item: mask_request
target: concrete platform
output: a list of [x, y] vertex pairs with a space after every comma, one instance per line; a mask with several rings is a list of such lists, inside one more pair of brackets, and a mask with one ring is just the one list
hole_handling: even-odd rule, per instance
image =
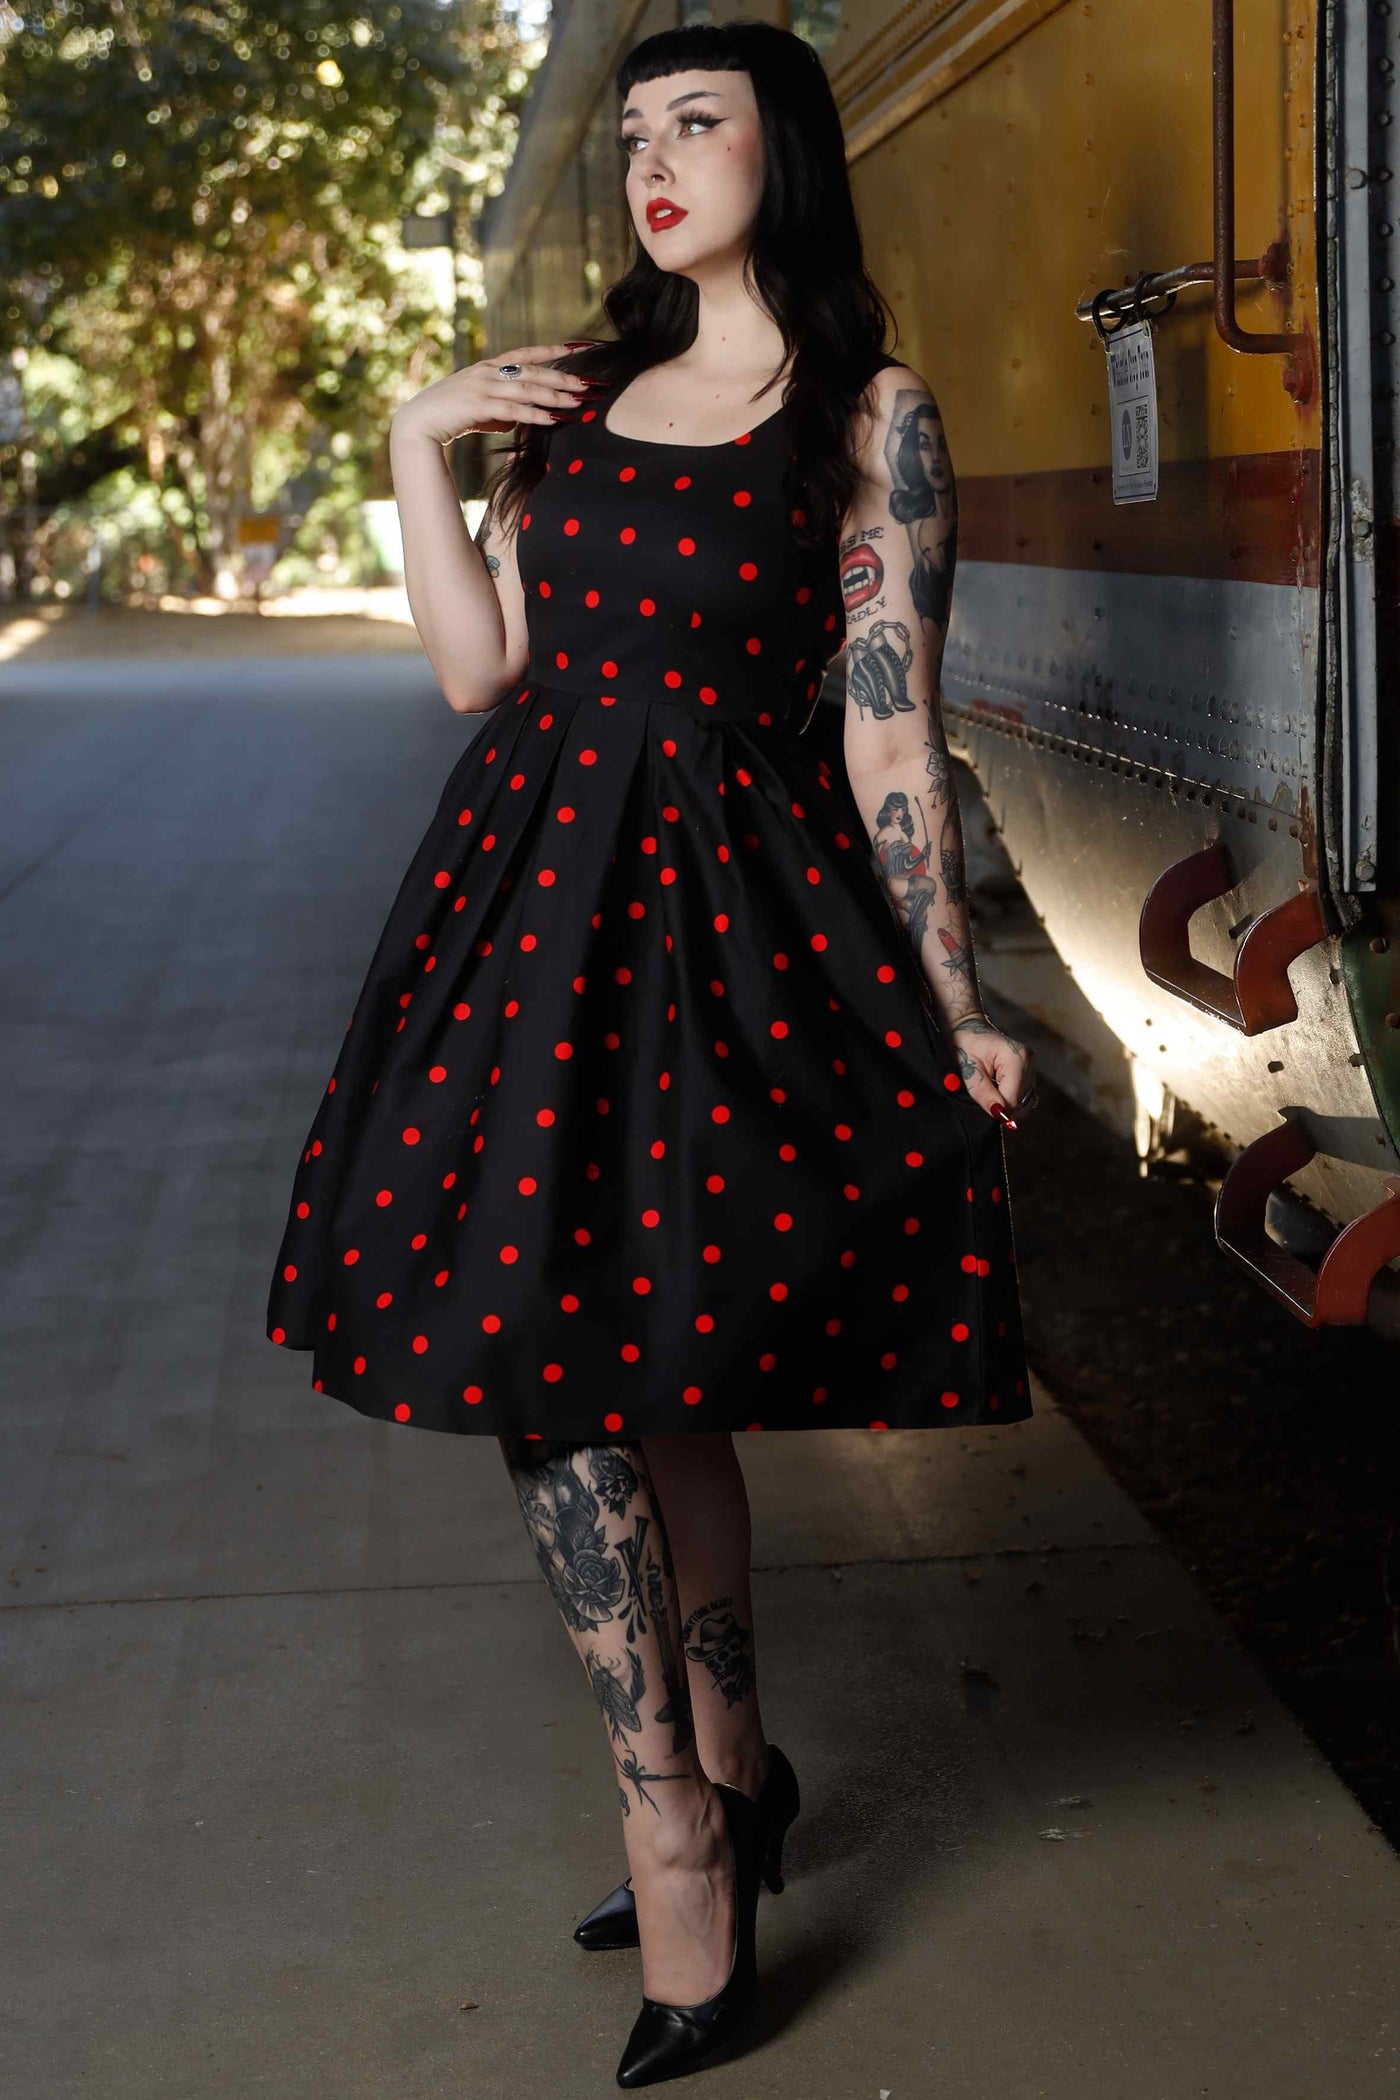
[[[118, 669], [0, 675], [0, 929], [12, 991], [2, 1038], [10, 1179], [4, 1202], [4, 1743], [5, 2090], [32, 2100], [329, 2100], [567, 2100], [606, 2093], [638, 1999], [636, 1955], [586, 1956], [569, 1938], [574, 1921], [624, 1870], [610, 1755], [586, 1683], [541, 1582], [495, 1444], [370, 1423], [309, 1388], [306, 1363], [265, 1343], [261, 1315], [292, 1164], [383, 910], [465, 731], [409, 664], [300, 661], [284, 676], [265, 665]], [[698, 2075], [715, 2100], [1195, 2100], [1394, 2100], [1400, 2063], [1400, 1864], [1044, 1390], [1033, 1421], [994, 1431], [760, 1434], [739, 1439], [755, 1502], [758, 1644], [767, 1719], [804, 1785], [785, 1892], [759, 1911], [765, 2002], [752, 2052]]]

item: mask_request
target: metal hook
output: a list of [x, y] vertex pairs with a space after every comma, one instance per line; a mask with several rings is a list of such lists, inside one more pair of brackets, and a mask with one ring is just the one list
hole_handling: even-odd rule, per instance
[[1110, 332], [1117, 332], [1116, 327], [1111, 331], [1105, 329], [1101, 315], [1101, 304], [1114, 296], [1113, 288], [1104, 288], [1094, 294], [1091, 304], [1091, 319], [1101, 341], [1106, 345]]

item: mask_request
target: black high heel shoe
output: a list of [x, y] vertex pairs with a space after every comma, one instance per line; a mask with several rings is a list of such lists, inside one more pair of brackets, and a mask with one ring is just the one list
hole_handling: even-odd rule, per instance
[[686, 2074], [730, 2038], [757, 1997], [756, 1920], [764, 1837], [756, 1803], [738, 1789], [717, 1782], [716, 1789], [723, 1805], [734, 1862], [735, 1916], [734, 1950], [728, 1977], [717, 1993], [696, 2005], [676, 2006], [644, 1997], [617, 2069], [617, 2085], [629, 2089]]
[[[785, 1885], [781, 1867], [782, 1848], [787, 1831], [801, 1809], [797, 1777], [786, 1755], [775, 1745], [769, 1745], [769, 1767], [756, 1801], [764, 1836], [761, 1875], [771, 1892], [780, 1893]], [[588, 1951], [609, 1951], [638, 1945], [635, 1903], [629, 1877], [596, 1905], [577, 1925], [572, 1937]]]

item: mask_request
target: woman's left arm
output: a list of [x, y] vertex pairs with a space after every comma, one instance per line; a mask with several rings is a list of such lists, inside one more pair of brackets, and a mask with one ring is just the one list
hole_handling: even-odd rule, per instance
[[859, 418], [854, 439], [861, 479], [843, 526], [840, 551], [847, 631], [844, 754], [848, 778], [870, 840], [873, 864], [930, 987], [971, 1098], [989, 1113], [996, 1102], [1013, 1111], [1035, 1086], [1026, 1047], [994, 1026], [981, 1007], [967, 910], [962, 827], [941, 713], [941, 667], [949, 622], [957, 546], [957, 491], [937, 403], [922, 377], [906, 365], [880, 371], [871, 384], [872, 416]]

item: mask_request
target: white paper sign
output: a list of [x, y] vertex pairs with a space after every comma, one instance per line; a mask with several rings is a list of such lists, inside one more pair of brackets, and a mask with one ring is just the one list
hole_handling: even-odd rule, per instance
[[1110, 421], [1113, 447], [1112, 497], [1115, 505], [1156, 499], [1158, 492], [1158, 423], [1152, 331], [1150, 321], [1126, 324], [1108, 336], [1105, 344], [1108, 372]]

